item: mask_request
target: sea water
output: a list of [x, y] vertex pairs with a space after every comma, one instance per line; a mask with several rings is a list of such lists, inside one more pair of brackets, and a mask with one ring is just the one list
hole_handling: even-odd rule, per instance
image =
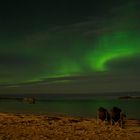
[[22, 113], [30, 113], [52, 115], [68, 115], [72, 116], [89, 117], [96, 117], [98, 108], [100, 107], [104, 107], [105, 108], [109, 111], [112, 107], [116, 106], [122, 109], [122, 111], [126, 114], [127, 118], [140, 119], [140, 100], [138, 99], [127, 99], [123, 100], [119, 99], [83, 99], [77, 100], [79, 99], [71, 100], [73, 99], [68, 100], [66, 99], [60, 100], [54, 99], [56, 100], [42, 100], [38, 98], [35, 103], [36, 104], [30, 104], [26, 102], [20, 102], [16, 100], [0, 100], [0, 112]]

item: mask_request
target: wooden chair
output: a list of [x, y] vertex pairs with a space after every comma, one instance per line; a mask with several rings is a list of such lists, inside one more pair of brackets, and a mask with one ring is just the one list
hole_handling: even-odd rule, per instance
[[125, 120], [126, 115], [123, 113], [121, 109], [117, 107], [113, 107], [110, 112], [110, 115], [111, 125], [119, 124], [120, 127], [123, 128], [125, 123], [124, 118]]

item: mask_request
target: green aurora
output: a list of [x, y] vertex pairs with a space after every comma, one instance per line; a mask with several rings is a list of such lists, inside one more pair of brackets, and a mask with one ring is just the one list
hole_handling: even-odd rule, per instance
[[140, 54], [140, 46], [139, 41], [140, 39], [139, 34], [137, 31], [135, 34], [132, 32], [116, 32], [108, 35], [104, 35], [100, 37], [97, 46], [97, 50], [92, 52], [90, 53], [92, 54], [88, 54], [89, 64], [93, 69], [93, 70], [100, 71], [106, 71], [110, 69], [108, 67], [107, 69], [107, 64], [115, 59], [123, 59], [123, 57], [132, 57], [137, 55]]
[[[32, 23], [35, 29], [26, 31], [14, 31], [16, 32], [9, 31], [1, 36], [0, 45], [0, 84], [3, 86], [10, 85], [27, 84], [39, 82], [47, 82], [47, 79], [55, 79], [54, 82], [70, 82], [76, 80], [63, 80], [64, 77], [91, 77], [91, 82], [95, 75], [103, 75], [101, 74], [113, 75], [113, 73], [117, 75], [124, 75], [124, 78], [127, 77], [126, 72], [135, 77], [135, 71], [139, 71], [140, 69], [139, 65], [140, 61], [140, 26], [139, 9], [137, 3], [127, 4], [123, 6], [110, 9], [109, 14], [104, 17], [99, 18], [94, 20], [94, 18], [78, 22], [65, 25], [52, 25], [50, 28], [46, 22], [40, 25], [35, 25], [38, 23]], [[62, 81], [56, 80], [58, 78], [62, 78]], [[126, 67], [125, 71], [124, 69], [125, 65]]]
[[[71, 48], [67, 53], [67, 50], [66, 50], [59, 52], [59, 50], [55, 51], [56, 50], [49, 50], [50, 54], [49, 55], [47, 51], [45, 52], [44, 53], [42, 48], [36, 48], [38, 47], [30, 48], [26, 53], [26, 49], [21, 51], [22, 50], [15, 50], [15, 52], [11, 55], [14, 55], [18, 58], [12, 58], [11, 63], [18, 64], [19, 66], [20, 67], [12, 65], [14, 64], [9, 64], [3, 67], [8, 70], [0, 71], [7, 75], [11, 75], [9, 77], [5, 77], [1, 78], [1, 83], [12, 83], [13, 81], [16, 83], [42, 80], [46, 78], [67, 76], [87, 74], [88, 71], [92, 73], [97, 72], [107, 71], [107, 72], [111, 71], [108, 65], [109, 62], [117, 59], [121, 59], [135, 56], [140, 54], [140, 49], [139, 45], [140, 45], [139, 41], [140, 39], [138, 32], [138, 30], [136, 33], [130, 32], [121, 32], [105, 33], [97, 38], [97, 41], [89, 41], [90, 43], [81, 40], [77, 43], [73, 43], [73, 41], [69, 44]], [[55, 47], [52, 49], [57, 49], [57, 45]], [[85, 49], [81, 50], [81, 45], [83, 49], [84, 48]], [[16, 59], [18, 59], [18, 63]], [[21, 62], [22, 66], [20, 66]], [[53, 44], [54, 45], [58, 43]], [[58, 44], [61, 45], [61, 43]], [[19, 54], [21, 55], [16, 55]]]

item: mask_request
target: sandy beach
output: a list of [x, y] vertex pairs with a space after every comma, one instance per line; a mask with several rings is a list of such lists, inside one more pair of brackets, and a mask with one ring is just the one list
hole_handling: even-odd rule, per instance
[[78, 117], [62, 116], [50, 116], [44, 115], [22, 114], [16, 114], [4, 113], [0, 113], [0, 140], [109, 140], [107, 139], [114, 140], [139, 140], [140, 136], [140, 121], [136, 120], [126, 120], [126, 124], [124, 129], [120, 128], [118, 125], [112, 126], [96, 120], [95, 118], [82, 118]]

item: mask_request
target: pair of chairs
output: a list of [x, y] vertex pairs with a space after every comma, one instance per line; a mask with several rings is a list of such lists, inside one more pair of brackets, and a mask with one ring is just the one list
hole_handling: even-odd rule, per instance
[[108, 122], [112, 125], [115, 125], [117, 122], [121, 128], [123, 128], [125, 123], [125, 119], [126, 115], [124, 114], [120, 108], [116, 107], [114, 107], [109, 111], [106, 109], [102, 107], [100, 107], [97, 112], [97, 119], [100, 119], [102, 121]]

